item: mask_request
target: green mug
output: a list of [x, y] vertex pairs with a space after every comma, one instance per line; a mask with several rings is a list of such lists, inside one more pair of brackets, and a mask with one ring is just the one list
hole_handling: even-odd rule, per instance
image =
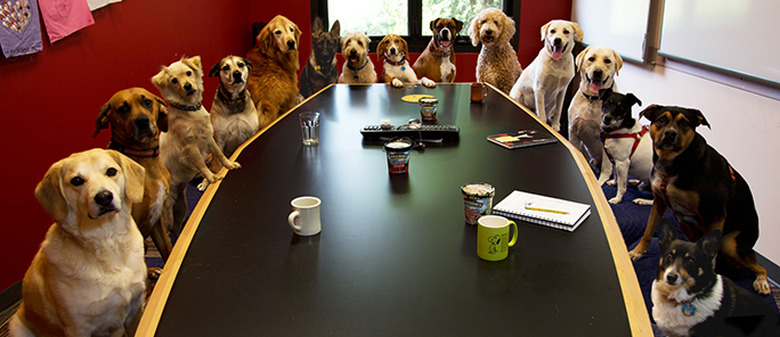
[[[477, 255], [481, 258], [488, 261], [499, 261], [505, 259], [508, 255], [508, 248], [513, 246], [517, 242], [518, 231], [516, 223], [501, 216], [495, 215], [486, 215], [478, 218], [477, 239]], [[513, 227], [511, 240], [509, 239], [510, 225]]]

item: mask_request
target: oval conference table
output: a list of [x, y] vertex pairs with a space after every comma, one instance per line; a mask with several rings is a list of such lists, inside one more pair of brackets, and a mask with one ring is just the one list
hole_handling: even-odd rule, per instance
[[[482, 103], [469, 102], [470, 84], [442, 84], [432, 89], [413, 84], [400, 89], [379, 83], [374, 85], [331, 85], [306, 100], [244, 144], [233, 156], [244, 166], [208, 188], [193, 211], [148, 302], [135, 336], [652, 336], [650, 322], [630, 260], [613, 215], [584, 158], [565, 139], [542, 124], [535, 115], [492, 87]], [[592, 213], [573, 233], [518, 221], [518, 241], [504, 261], [484, 262], [476, 255], [476, 227], [464, 224], [464, 207], [460, 186], [472, 182], [487, 182], [496, 187], [495, 204], [516, 189], [591, 204]], [[407, 175], [389, 175], [382, 142], [364, 141], [360, 129], [386, 119], [396, 126], [420, 115], [420, 105], [401, 100], [409, 94], [429, 94], [438, 98], [438, 123], [459, 126], [459, 140], [428, 144], [423, 150], [412, 150]], [[287, 223], [292, 198], [309, 194], [321, 198], [322, 233], [311, 237], [297, 237]], [[487, 135], [521, 130], [534, 129], [557, 136], [558, 143], [508, 150], [487, 141]], [[317, 111], [321, 113], [319, 146], [302, 146], [298, 112]]]

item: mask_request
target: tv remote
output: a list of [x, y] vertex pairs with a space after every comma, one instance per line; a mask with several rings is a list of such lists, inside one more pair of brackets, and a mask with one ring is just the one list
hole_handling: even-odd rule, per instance
[[365, 139], [391, 138], [400, 137], [408, 137], [414, 140], [424, 139], [425, 140], [453, 140], [459, 138], [460, 128], [454, 125], [434, 124], [422, 124], [419, 129], [413, 129], [404, 124], [404, 125], [391, 126], [383, 128], [381, 125], [367, 125], [361, 129], [361, 133]]

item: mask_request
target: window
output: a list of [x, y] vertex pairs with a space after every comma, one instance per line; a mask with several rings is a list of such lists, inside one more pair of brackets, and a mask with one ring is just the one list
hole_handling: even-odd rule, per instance
[[[376, 50], [376, 45], [384, 35], [394, 33], [403, 36], [409, 44], [410, 50], [421, 51], [427, 46], [432, 34], [430, 30], [429, 23], [437, 17], [454, 17], [464, 22], [464, 26], [456, 40], [455, 47], [456, 52], [478, 52], [479, 49], [472, 46], [467, 32], [470, 21], [482, 9], [491, 7], [500, 8], [518, 23], [520, 5], [518, 0], [409, 0], [405, 1], [391, 0], [311, 0], [312, 21], [319, 15], [329, 28], [335, 20], [339, 20], [342, 34], [351, 31], [363, 31], [372, 38], [371, 51]], [[511, 41], [516, 50], [518, 38], [516, 34]]]

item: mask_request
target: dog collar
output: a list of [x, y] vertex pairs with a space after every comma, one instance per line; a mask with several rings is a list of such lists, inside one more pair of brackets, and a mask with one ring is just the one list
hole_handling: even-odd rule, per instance
[[581, 91], [583, 96], [587, 98], [588, 100], [592, 101], [596, 101], [600, 100], [600, 97], [597, 95], [589, 95], [587, 94], [583, 91]]
[[202, 104], [203, 103], [199, 102], [194, 106], [190, 106], [180, 105], [173, 103], [169, 103], [171, 107], [172, 107], [176, 108], [180, 110], [191, 111], [195, 111], [199, 110], [202, 106]]
[[394, 62], [391, 60], [386, 56], [385, 57], [385, 62], [386, 62], [394, 66], [398, 66], [402, 65], [406, 62], [405, 55], [404, 55], [400, 61], [396, 62]]
[[231, 100], [231, 99], [226, 98], [230, 95], [224, 92], [224, 88], [220, 85], [217, 92], [217, 98], [221, 101], [226, 105], [232, 110], [232, 108], [243, 107], [246, 102], [246, 89], [242, 91], [239, 98]]
[[112, 138], [109, 143], [108, 148], [109, 149], [115, 150], [123, 154], [131, 156], [140, 157], [155, 157], [159, 156], [159, 146], [150, 149], [142, 150], [138, 150], [130, 148], [118, 143]]
[[356, 72], [361, 70], [366, 67], [369, 61], [367, 58], [366, 61], [363, 65], [358, 68], [355, 68], [351, 66], [347, 63], [347, 67], [351, 70], [356, 71]]
[[332, 60], [330, 61], [325, 61], [324, 63], [320, 64], [320, 60], [316, 59], [316, 57], [314, 58], [310, 58], [310, 64], [312, 65], [313, 69], [319, 72], [323, 72], [323, 70], [327, 70], [331, 69], [334, 62]]

